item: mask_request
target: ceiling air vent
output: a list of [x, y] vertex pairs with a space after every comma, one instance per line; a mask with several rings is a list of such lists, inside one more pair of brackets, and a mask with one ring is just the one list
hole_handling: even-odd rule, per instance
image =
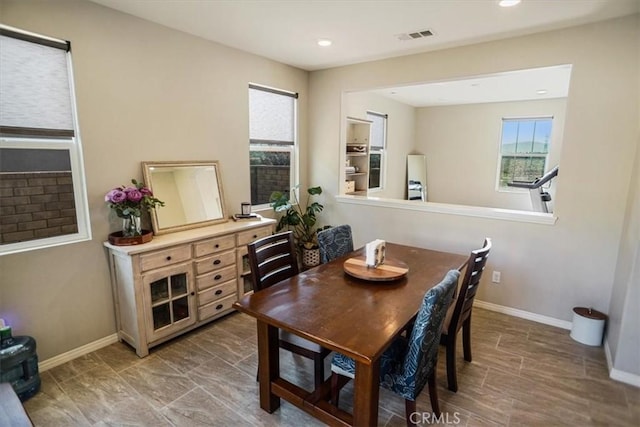
[[425, 30], [417, 31], [406, 33], [397, 34], [396, 37], [400, 40], [402, 41], [419, 39], [429, 37], [434, 35], [435, 34], [431, 31], [433, 30], [426, 29]]

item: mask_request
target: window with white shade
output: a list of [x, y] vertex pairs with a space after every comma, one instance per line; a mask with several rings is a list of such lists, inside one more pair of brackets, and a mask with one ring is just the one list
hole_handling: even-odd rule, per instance
[[0, 255], [91, 239], [81, 148], [75, 109], [70, 43], [5, 26], [0, 25]]
[[367, 111], [366, 116], [367, 120], [371, 121], [370, 153], [369, 154], [369, 181], [368, 188], [371, 190], [382, 189], [384, 186], [384, 169], [386, 157], [387, 134], [386, 130], [387, 126], [387, 114], [377, 113], [378, 112]]
[[297, 120], [296, 109], [297, 93], [251, 84], [249, 88], [250, 157], [251, 201], [252, 206], [268, 206], [270, 194], [274, 191], [278, 191], [286, 193], [293, 187], [297, 177], [296, 164], [296, 138]]

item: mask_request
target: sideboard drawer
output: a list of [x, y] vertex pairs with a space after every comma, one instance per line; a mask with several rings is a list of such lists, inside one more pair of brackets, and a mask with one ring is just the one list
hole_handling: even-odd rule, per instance
[[203, 306], [209, 303], [231, 295], [235, 295], [237, 288], [237, 280], [232, 280], [223, 284], [205, 290], [198, 293], [198, 306]]
[[177, 246], [172, 248], [140, 255], [140, 265], [141, 271], [145, 271], [189, 260], [191, 257], [191, 248], [188, 246]]
[[272, 235], [272, 229], [269, 225], [269, 227], [261, 227], [246, 231], [238, 233], [237, 236], [237, 246], [245, 246], [250, 243], [258, 239]]
[[232, 309], [232, 305], [237, 299], [235, 295], [230, 296], [220, 300], [214, 301], [206, 305], [199, 307], [198, 311], [199, 315], [199, 320], [203, 320], [207, 318]]
[[218, 285], [225, 282], [236, 278], [236, 267], [237, 266], [233, 265], [228, 267], [205, 274], [197, 277], [196, 280], [198, 290], [203, 290], [212, 286]]
[[235, 247], [235, 239], [233, 234], [227, 235], [202, 241], [194, 244], [194, 251], [195, 257], [199, 257], [215, 253], [221, 251], [231, 249]]
[[211, 271], [220, 269], [227, 266], [234, 265], [236, 260], [235, 251], [232, 250], [227, 252], [216, 254], [213, 256], [198, 260], [195, 264], [196, 268], [196, 274], [199, 275], [204, 274]]

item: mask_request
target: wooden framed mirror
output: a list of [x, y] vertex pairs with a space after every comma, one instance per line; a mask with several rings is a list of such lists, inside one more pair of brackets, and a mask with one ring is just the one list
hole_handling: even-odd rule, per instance
[[144, 179], [146, 184], [157, 198], [164, 202], [166, 206], [155, 209], [150, 212], [153, 230], [156, 235], [211, 225], [227, 221], [220, 170], [218, 161], [168, 161], [156, 162], [148, 161], [142, 163]]

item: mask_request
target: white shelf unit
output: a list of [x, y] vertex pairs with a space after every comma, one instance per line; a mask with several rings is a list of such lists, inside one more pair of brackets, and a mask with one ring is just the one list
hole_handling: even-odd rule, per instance
[[344, 188], [344, 194], [366, 195], [368, 190], [369, 172], [369, 155], [370, 145], [371, 121], [347, 116], [346, 123], [345, 181]]

